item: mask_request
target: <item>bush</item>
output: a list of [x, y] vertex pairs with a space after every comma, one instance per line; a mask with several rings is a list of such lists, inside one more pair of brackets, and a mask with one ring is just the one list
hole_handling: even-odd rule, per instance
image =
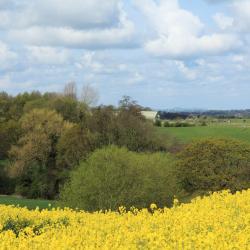
[[201, 124], [201, 126], [207, 126], [207, 123], [204, 121], [202, 121]]
[[165, 121], [163, 125], [165, 127], [171, 127], [172, 126], [171, 123], [170, 123], [167, 121]]
[[171, 205], [173, 194], [176, 189], [172, 183], [175, 183], [172, 166], [172, 160], [168, 154], [159, 153], [151, 154], [140, 154], [128, 151], [127, 149], [111, 146], [96, 151], [89, 157], [87, 161], [82, 163], [77, 170], [73, 171], [69, 182], [65, 185], [60, 194], [60, 199], [63, 205], [90, 211], [105, 209], [116, 209], [122, 205], [129, 207], [134, 206], [138, 208], [149, 207], [152, 202], [156, 203], [160, 206]]
[[208, 191], [216, 191], [224, 189], [229, 189], [234, 192], [238, 190], [246, 189], [250, 187], [250, 144], [245, 143], [237, 140], [229, 139], [205, 139], [196, 141], [190, 144], [179, 154], [178, 171], [178, 176], [183, 188], [189, 192], [199, 191], [204, 193]]
[[181, 121], [171, 122], [171, 123], [167, 121], [164, 122], [164, 127], [191, 127], [195, 126], [195, 124], [187, 122], [179, 122]]
[[162, 124], [161, 120], [157, 119], [156, 121], [155, 119], [154, 125], [158, 127], [161, 127], [162, 125]]

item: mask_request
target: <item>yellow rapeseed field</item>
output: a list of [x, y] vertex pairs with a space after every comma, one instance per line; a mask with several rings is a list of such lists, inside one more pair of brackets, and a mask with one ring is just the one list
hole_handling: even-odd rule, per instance
[[237, 249], [241, 250], [250, 249], [250, 190], [239, 192], [233, 195], [225, 191], [219, 193], [215, 193], [202, 199], [198, 198], [192, 201], [192, 203], [180, 205], [176, 204], [172, 209], [157, 209], [155, 204], [151, 204], [152, 213], [145, 209], [139, 211], [135, 209], [127, 213], [122, 207], [119, 212], [98, 212], [94, 213], [78, 212], [67, 209], [62, 210], [56, 209], [51, 211], [43, 210], [30, 211], [24, 208], [17, 208], [5, 206], [0, 206], [0, 249], [177, 249], [208, 249], [215, 250], [220, 249], [224, 250], [233, 249]]

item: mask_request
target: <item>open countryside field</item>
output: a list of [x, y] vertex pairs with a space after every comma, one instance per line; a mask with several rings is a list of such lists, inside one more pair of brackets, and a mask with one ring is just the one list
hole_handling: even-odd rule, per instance
[[120, 213], [110, 211], [105, 213], [98, 212], [94, 213], [78, 212], [72, 210], [36, 211], [29, 211], [25, 209], [0, 206], [1, 211], [0, 224], [0, 243], [1, 249], [249, 249], [249, 236], [250, 232], [249, 221], [250, 203], [249, 205], [250, 190], [239, 192], [233, 195], [226, 192], [215, 193], [208, 197], [193, 200], [191, 204], [178, 205], [176, 200], [176, 205], [170, 209], [166, 208], [158, 210], [155, 204], [151, 204], [151, 213], [147, 209], [137, 210], [135, 209], [130, 212], [126, 212], [124, 208], [120, 207]]
[[219, 126], [189, 127], [175, 127], [163, 128], [165, 127], [156, 128], [158, 133], [163, 135], [167, 135], [171, 138], [175, 138], [181, 142], [183, 143], [187, 143], [193, 140], [198, 139], [209, 137], [224, 138], [232, 138], [237, 139], [248, 142], [250, 143], [250, 128], [246, 127], [246, 128], [242, 127], [226, 126], [221, 126], [217, 125]]
[[26, 207], [31, 210], [36, 208], [39, 207], [39, 209], [48, 209], [52, 208], [55, 204], [55, 202], [53, 201], [44, 200], [40, 199], [29, 199], [21, 198], [13, 196], [8, 196], [0, 195], [0, 204], [5, 205], [12, 205], [22, 207]]

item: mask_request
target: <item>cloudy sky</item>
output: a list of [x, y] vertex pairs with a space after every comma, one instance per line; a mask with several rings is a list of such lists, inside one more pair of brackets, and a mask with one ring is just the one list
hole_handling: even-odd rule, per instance
[[100, 94], [100, 102], [107, 104], [116, 104], [122, 95], [129, 95], [138, 100], [140, 104], [157, 108], [171, 108], [175, 107], [192, 108], [250, 108], [250, 0], [244, 0], [93, 0], [0, 0], [0, 90], [13, 94], [24, 91], [39, 90], [43, 92], [48, 91], [61, 91], [66, 82], [75, 81], [78, 85], [79, 91], [83, 84], [91, 84], [97, 88]]

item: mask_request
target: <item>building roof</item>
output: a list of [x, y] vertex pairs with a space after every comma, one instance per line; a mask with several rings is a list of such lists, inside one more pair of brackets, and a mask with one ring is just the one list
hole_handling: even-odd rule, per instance
[[141, 112], [143, 116], [147, 119], [152, 120], [156, 119], [156, 117], [158, 112], [156, 111], [143, 111]]

